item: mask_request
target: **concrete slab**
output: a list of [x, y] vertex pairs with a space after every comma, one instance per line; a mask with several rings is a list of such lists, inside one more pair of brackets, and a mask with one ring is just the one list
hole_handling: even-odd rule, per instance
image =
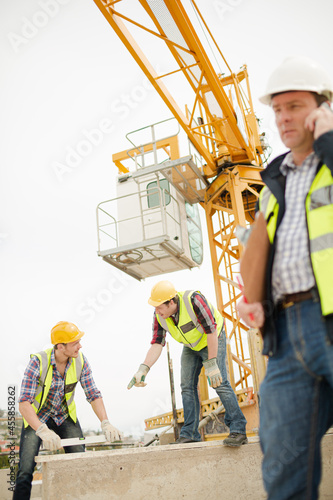
[[[37, 461], [43, 464], [43, 475], [42, 496], [43, 500], [120, 500], [146, 500], [147, 496], [153, 500], [161, 499], [174, 500], [194, 500], [206, 498], [222, 498], [226, 500], [260, 500], [266, 498], [261, 481], [261, 464], [262, 456], [257, 438], [249, 438], [249, 444], [237, 449], [225, 448], [220, 441], [160, 446], [122, 450], [115, 450], [64, 455], [43, 456], [37, 457]], [[320, 499], [332, 499], [333, 483], [333, 435], [327, 435], [323, 440], [323, 476]]]

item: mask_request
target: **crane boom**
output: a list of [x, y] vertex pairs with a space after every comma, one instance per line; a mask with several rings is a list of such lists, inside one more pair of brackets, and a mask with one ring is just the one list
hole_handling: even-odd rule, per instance
[[[215, 176], [218, 168], [226, 162], [261, 163], [260, 156], [262, 150], [257, 123], [254, 114], [249, 90], [247, 70], [245, 66], [238, 74], [231, 73], [227, 78], [217, 74], [182, 4], [177, 0], [138, 0], [148, 15], [144, 26], [115, 8], [122, 4], [126, 4], [126, 0], [115, 2], [104, 0], [94, 0], [96, 4], [175, 117], [197, 150], [206, 161], [205, 173], [207, 177]], [[152, 43], [158, 42], [167, 47], [177, 66], [163, 74], [158, 73], [134, 39], [127, 25], [138, 27], [153, 38]], [[189, 91], [187, 95], [192, 94], [192, 103], [190, 111], [185, 116], [175, 96], [171, 94], [164, 81], [176, 74], [185, 78]], [[240, 84], [245, 79], [247, 91], [241, 90]], [[148, 25], [152, 20], [156, 29], [152, 30]], [[200, 118], [200, 124], [194, 119], [196, 112]], [[235, 104], [231, 100], [231, 92], [234, 96]]]

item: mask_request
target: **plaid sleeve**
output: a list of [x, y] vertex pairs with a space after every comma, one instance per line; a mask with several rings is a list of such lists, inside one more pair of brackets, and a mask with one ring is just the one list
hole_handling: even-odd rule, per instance
[[205, 297], [201, 294], [197, 292], [194, 292], [191, 297], [191, 301], [193, 306], [194, 311], [201, 326], [206, 334], [210, 334], [215, 332], [217, 325], [212, 311], [209, 306]]
[[92, 375], [92, 371], [90, 366], [86, 357], [82, 354], [84, 361], [84, 365], [81, 373], [80, 380], [81, 385], [85, 393], [86, 398], [89, 403], [97, 399], [102, 398], [102, 394], [101, 393], [96, 386], [95, 382]]
[[152, 329], [153, 336], [152, 339], [151, 344], [159, 344], [163, 346], [165, 345], [165, 341], [166, 333], [165, 331], [159, 323], [156, 316], [156, 313], [154, 312], [153, 322]]
[[40, 376], [40, 364], [39, 360], [37, 356], [33, 356], [30, 360], [25, 370], [21, 386], [20, 396], [18, 401], [19, 403], [27, 401], [33, 403], [38, 385]]

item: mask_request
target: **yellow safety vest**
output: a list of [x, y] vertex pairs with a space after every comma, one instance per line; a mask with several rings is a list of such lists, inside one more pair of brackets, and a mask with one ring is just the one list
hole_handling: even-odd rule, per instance
[[[207, 346], [207, 336], [199, 322], [193, 308], [191, 297], [194, 291], [188, 290], [184, 292], [178, 292], [179, 302], [179, 318], [178, 325], [175, 324], [172, 318], [163, 319], [157, 313], [156, 316], [158, 321], [162, 328], [170, 333], [175, 340], [196, 351], [199, 351]], [[223, 318], [219, 311], [208, 302], [211, 311], [214, 316], [217, 325], [216, 329], [218, 336], [220, 335], [224, 322]]]
[[[40, 375], [39, 382], [32, 406], [37, 415], [40, 410], [41, 410], [45, 402], [51, 386], [53, 371], [53, 366], [51, 363], [51, 359], [52, 347], [46, 350], [35, 354], [31, 354], [31, 357], [35, 356], [39, 359], [40, 365]], [[64, 393], [65, 391], [65, 398], [68, 408], [69, 415], [75, 423], [77, 421], [76, 408], [74, 400], [75, 387], [80, 378], [84, 363], [83, 356], [80, 351], [78, 358], [71, 358], [71, 364], [66, 373], [65, 386]], [[24, 427], [29, 425], [24, 418]]]
[[[306, 215], [309, 243], [310, 255], [313, 271], [317, 286], [321, 304], [322, 314], [325, 316], [333, 313], [333, 295], [332, 291], [333, 273], [333, 178], [330, 170], [326, 165], [322, 165], [319, 170], [314, 179], [305, 200]], [[276, 199], [267, 186], [260, 192], [259, 204], [259, 208], [264, 214], [267, 224], [267, 230], [270, 242], [273, 243], [275, 237], [279, 206]]]

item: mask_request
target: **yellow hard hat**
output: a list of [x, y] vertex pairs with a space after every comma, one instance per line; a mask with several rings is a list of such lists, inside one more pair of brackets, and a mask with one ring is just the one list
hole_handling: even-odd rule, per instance
[[64, 344], [76, 341], [83, 337], [84, 333], [80, 331], [76, 325], [70, 322], [61, 321], [54, 326], [51, 331], [51, 343], [54, 345], [60, 343], [64, 343]]
[[154, 285], [151, 291], [151, 295], [149, 299], [148, 298], [148, 303], [153, 306], [156, 307], [169, 300], [173, 298], [177, 293], [177, 292], [174, 286], [171, 282], [164, 280], [166, 281], [161, 281]]

